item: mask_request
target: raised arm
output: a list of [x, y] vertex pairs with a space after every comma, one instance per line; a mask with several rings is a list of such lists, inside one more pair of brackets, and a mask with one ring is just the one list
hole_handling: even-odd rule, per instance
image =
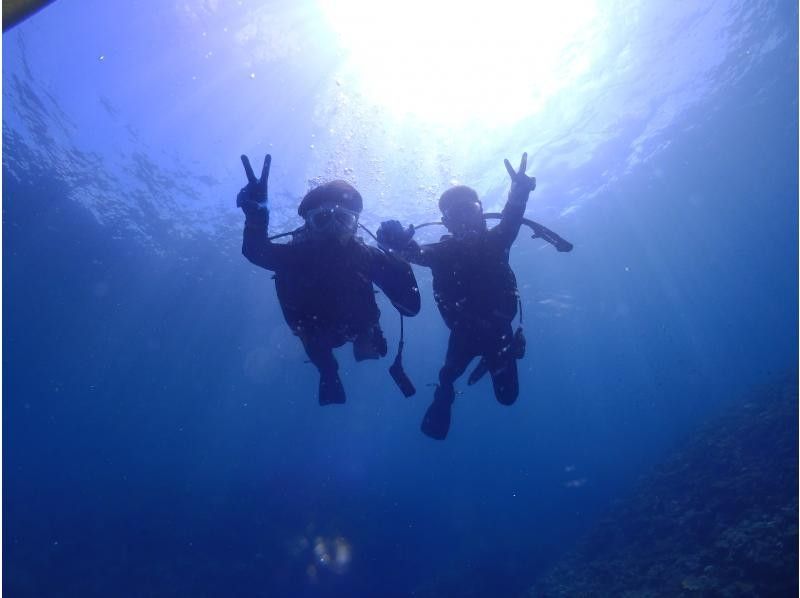
[[264, 162], [260, 179], [256, 178], [247, 156], [242, 155], [241, 159], [249, 182], [239, 193], [237, 197], [237, 206], [243, 210], [245, 217], [242, 251], [243, 255], [254, 264], [273, 271], [287, 264], [291, 249], [287, 246], [270, 242], [267, 235], [269, 216], [267, 205], [267, 185], [271, 160], [271, 156], [267, 153]]
[[516, 173], [507, 158], [504, 162], [512, 182], [507, 201], [503, 209], [501, 221], [497, 226], [492, 229], [491, 234], [499, 238], [504, 245], [510, 247], [516, 238], [523, 220], [529, 194], [536, 188], [536, 179], [525, 174], [527, 163], [527, 153], [523, 153], [518, 173]]

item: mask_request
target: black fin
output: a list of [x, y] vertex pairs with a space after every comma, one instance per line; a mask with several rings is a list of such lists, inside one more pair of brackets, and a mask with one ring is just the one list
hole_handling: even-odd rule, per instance
[[422, 432], [427, 436], [436, 440], [444, 440], [448, 434], [451, 422], [451, 407], [452, 403], [445, 400], [434, 399], [425, 414], [420, 427]]

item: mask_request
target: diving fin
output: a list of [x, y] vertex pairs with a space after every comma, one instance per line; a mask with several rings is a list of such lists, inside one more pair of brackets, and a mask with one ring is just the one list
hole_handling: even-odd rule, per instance
[[332, 404], [343, 404], [346, 400], [345, 392], [340, 378], [337, 371], [321, 373], [320, 377], [318, 398], [321, 406]]
[[422, 432], [429, 437], [438, 440], [444, 440], [448, 434], [451, 422], [451, 409], [455, 394], [452, 386], [448, 388], [439, 385], [434, 394], [434, 399], [425, 414], [420, 427]]

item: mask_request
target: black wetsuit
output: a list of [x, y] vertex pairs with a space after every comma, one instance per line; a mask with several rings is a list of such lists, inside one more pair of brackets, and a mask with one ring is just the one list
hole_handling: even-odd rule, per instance
[[335, 373], [339, 367], [331, 350], [349, 341], [354, 341], [354, 353], [357, 360], [382, 356], [387, 352], [386, 342], [379, 325], [379, 312], [374, 295], [373, 283], [377, 285], [403, 315], [415, 315], [420, 310], [420, 299], [416, 281], [410, 266], [399, 258], [367, 245], [354, 237], [343, 244], [336, 240], [321, 242], [301, 235], [290, 243], [282, 244], [270, 242], [267, 237], [268, 211], [262, 210], [247, 216], [244, 230], [242, 252], [252, 263], [275, 272], [276, 290], [286, 322], [303, 343], [309, 358], [323, 375]]
[[435, 302], [446, 324], [451, 331], [445, 362], [439, 374], [441, 396], [452, 396], [453, 382], [462, 375], [472, 359], [477, 356], [485, 357], [497, 400], [504, 404], [512, 404], [518, 396], [518, 378], [515, 352], [511, 348], [513, 335], [511, 323], [517, 312], [518, 294], [515, 276], [509, 264], [509, 252], [521, 226], [527, 200], [527, 195], [520, 197], [510, 195], [503, 211], [501, 222], [490, 230], [482, 231], [463, 239], [447, 236], [437, 243], [420, 245], [413, 241], [400, 254], [411, 263], [432, 268]]

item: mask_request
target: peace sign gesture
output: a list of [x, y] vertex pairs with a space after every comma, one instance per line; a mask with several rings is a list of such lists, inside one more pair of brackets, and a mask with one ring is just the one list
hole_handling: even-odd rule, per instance
[[271, 155], [267, 154], [265, 157], [260, 178], [257, 179], [247, 156], [242, 154], [241, 160], [245, 170], [248, 181], [247, 185], [241, 190], [237, 196], [237, 206], [243, 209], [246, 214], [253, 211], [266, 208], [267, 200], [267, 185], [271, 161]]
[[519, 170], [515, 172], [508, 159], [504, 160], [505, 166], [512, 181], [512, 185], [511, 194], [521, 193], [526, 195], [536, 188], [536, 178], [527, 176], [525, 172], [527, 165], [527, 153], [523, 153], [520, 165]]

